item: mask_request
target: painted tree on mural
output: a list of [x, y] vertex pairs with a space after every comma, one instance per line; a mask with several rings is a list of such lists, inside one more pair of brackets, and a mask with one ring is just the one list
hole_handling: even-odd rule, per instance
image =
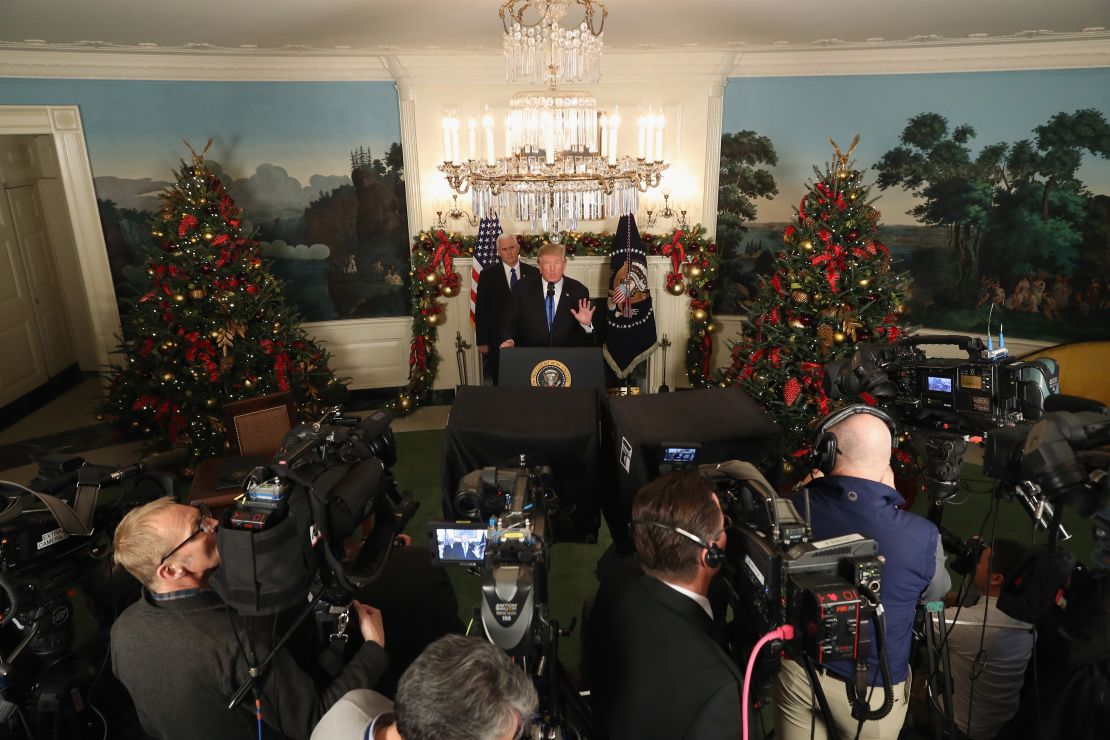
[[775, 166], [778, 162], [778, 156], [770, 139], [749, 129], [722, 135], [716, 237], [722, 256], [722, 273], [715, 301], [716, 310], [738, 310], [740, 304], [749, 297], [742, 289], [743, 282], [736, 269], [748, 223], [756, 218], [756, 198], [772, 198], [779, 193], [777, 185], [771, 173], [760, 165]]
[[[1110, 157], [1110, 127], [1101, 111], [1089, 109], [1057, 114], [1033, 131], [1035, 137], [1011, 144], [993, 143], [973, 153], [974, 128], [964, 125], [950, 127], [947, 119], [937, 113], [923, 113], [910, 119], [901, 136], [901, 144], [884, 155], [876, 166], [880, 189], [900, 186], [921, 200], [909, 213], [922, 223], [946, 227], [957, 260], [953, 269], [952, 262], [926, 253], [914, 254], [915, 289], [933, 286], [937, 295], [944, 291], [946, 305], [969, 307], [992, 300], [991, 279], [997, 280], [998, 296], [1005, 296], [1005, 307], [1058, 319], [1071, 288], [1062, 288], [1052, 295], [1050, 277], [1062, 280], [1076, 270], [1105, 271], [1108, 262], [1105, 248], [1093, 234], [1100, 213], [1095, 198], [1077, 175], [1085, 155]], [[1103, 307], [1097, 300], [1093, 307], [1084, 303], [1084, 316]]]
[[1002, 175], [1001, 165], [1007, 149], [1005, 143], [985, 146], [977, 156], [972, 154], [970, 143], [976, 134], [972, 126], [962, 125], [950, 129], [947, 119], [936, 113], [922, 113], [910, 120], [900, 136], [901, 145], [887, 152], [874, 167], [878, 171], [877, 186], [883, 190], [900, 185], [922, 199], [909, 213], [922, 223], [947, 228], [950, 244], [958, 258], [957, 284], [964, 285], [976, 280], [982, 244], [989, 222], [994, 191]]

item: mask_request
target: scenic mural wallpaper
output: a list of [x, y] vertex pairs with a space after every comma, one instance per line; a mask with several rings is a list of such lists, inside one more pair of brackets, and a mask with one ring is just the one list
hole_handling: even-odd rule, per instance
[[273, 272], [285, 281], [285, 292], [307, 322], [408, 314], [408, 244], [403, 161], [397, 95], [392, 82], [194, 82], [0, 79], [0, 104], [80, 106], [114, 284], [119, 297], [134, 297], [145, 276], [141, 252], [143, 245], [154, 245], [148, 224], [159, 207], [158, 193], [173, 182], [172, 172], [182, 160], [192, 159], [186, 142], [199, 152], [212, 140], [206, 159], [244, 212], [246, 232], [258, 240]]
[[856, 133], [862, 137], [853, 157], [858, 168], [867, 172], [881, 217], [880, 235], [901, 269], [913, 278], [907, 319], [914, 325], [982, 334], [993, 303], [995, 329], [1001, 320], [1008, 336], [1056, 342], [1110, 338], [1110, 109], [1108, 69], [1013, 72], [730, 79], [726, 87], [717, 240], [725, 251], [726, 280], [719, 281], [717, 312], [741, 314], [769, 265], [815, 166], [823, 167], [833, 154], [829, 136], [845, 147]]

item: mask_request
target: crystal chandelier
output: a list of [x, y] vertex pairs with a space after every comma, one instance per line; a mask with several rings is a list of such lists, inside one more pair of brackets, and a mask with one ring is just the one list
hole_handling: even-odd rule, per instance
[[[598, 0], [508, 0], [501, 8], [508, 81], [524, 78], [533, 83], [546, 83], [547, 89], [517, 92], [510, 101], [503, 132], [504, 150], [499, 158], [495, 150], [494, 119], [487, 108], [481, 119], [481, 140], [477, 115], [467, 120], [467, 157], [463, 160], [460, 149], [461, 120], [454, 110], [443, 116], [444, 162], [439, 167], [455, 194], [471, 193], [474, 213], [530, 222], [534, 230], [553, 231], [577, 228], [578, 221], [614, 218], [637, 210], [639, 194], [657, 186], [667, 165], [663, 160], [664, 116], [650, 112], [638, 118], [638, 156], [619, 156], [620, 111], [599, 113], [596, 98], [588, 91], [559, 89], [559, 83], [599, 81], [603, 25], [608, 12]], [[584, 9], [584, 19], [579, 25], [565, 28], [559, 23], [572, 4]], [[534, 11], [538, 19], [531, 23], [525, 13]]]

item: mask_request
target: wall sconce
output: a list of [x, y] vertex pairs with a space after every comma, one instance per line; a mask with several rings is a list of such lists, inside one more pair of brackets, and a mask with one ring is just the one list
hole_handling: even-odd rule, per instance
[[655, 210], [649, 209], [646, 210], [647, 219], [645, 225], [648, 228], [654, 228], [659, 218], [668, 219], [677, 219], [675, 227], [680, 230], [688, 230], [689, 226], [686, 217], [687, 210], [674, 211], [669, 204], [669, 194], [664, 194], [664, 208]]
[[433, 229], [443, 229], [448, 227], [448, 220], [456, 221], [465, 219], [468, 224], [472, 227], [478, 225], [479, 221], [478, 217], [469, 213], [465, 209], [460, 209], [457, 202], [458, 194], [452, 194], [453, 203], [450, 209], [446, 211], [440, 210], [436, 210], [436, 219], [433, 225]]

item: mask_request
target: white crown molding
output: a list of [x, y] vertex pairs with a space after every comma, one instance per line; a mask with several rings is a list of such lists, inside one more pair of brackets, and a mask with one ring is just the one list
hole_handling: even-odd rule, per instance
[[14, 48], [9, 44], [0, 44], [0, 77], [95, 79], [196, 80], [231, 81], [378, 81], [395, 79], [380, 55], [346, 53], [264, 52], [256, 50], [203, 49], [184, 51], [168, 51], [156, 49], [72, 48], [66, 50]]
[[729, 77], [811, 76], [873, 74], [894, 74], [1106, 67], [1110, 65], [1110, 34], [1060, 40], [1027, 39], [957, 43], [888, 44], [828, 46], [803, 50], [765, 50], [739, 52], [728, 73]]
[[[826, 40], [812, 43], [756, 46], [653, 48], [606, 51], [601, 83], [593, 88], [650, 81], [717, 84], [726, 77], [921, 73], [1095, 67], [1110, 66], [1110, 32], [1096, 29], [1074, 34], [1032, 33], [1006, 37], [957, 39], [930, 37], [892, 42], [882, 40], [854, 43]], [[391, 50], [379, 54], [361, 50], [222, 48], [199, 45], [185, 49], [93, 44], [58, 45], [0, 42], [0, 76], [93, 79], [350, 81], [355, 80], [394, 80], [408, 84], [504, 84], [503, 56], [496, 50], [431, 51]]]

